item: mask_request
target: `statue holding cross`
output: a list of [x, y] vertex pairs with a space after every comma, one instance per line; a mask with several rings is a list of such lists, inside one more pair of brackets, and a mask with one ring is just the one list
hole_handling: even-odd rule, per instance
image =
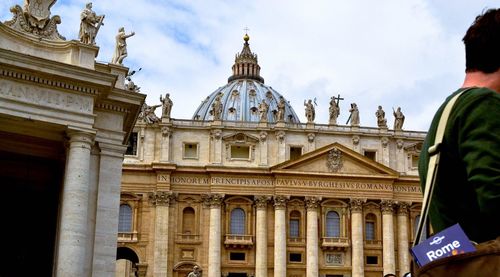
[[344, 98], [341, 98], [340, 95], [339, 93], [337, 97], [333, 96], [331, 98], [329, 110], [329, 124], [332, 125], [336, 125], [337, 123], [337, 119], [340, 113], [339, 102], [340, 100], [344, 100]]

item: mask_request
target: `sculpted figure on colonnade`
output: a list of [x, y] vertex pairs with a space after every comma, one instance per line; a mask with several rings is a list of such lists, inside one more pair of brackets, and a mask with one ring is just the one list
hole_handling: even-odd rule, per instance
[[126, 39], [136, 34], [135, 33], [134, 31], [127, 35], [125, 31], [124, 27], [120, 27], [116, 36], [116, 42], [114, 54], [111, 63], [121, 65], [124, 59], [128, 55], [127, 50], [127, 46]]
[[82, 43], [87, 44], [95, 45], [95, 40], [97, 33], [102, 25], [105, 15], [97, 15], [92, 9], [92, 4], [90, 1], [83, 10], [80, 17], [81, 22], [80, 24], [79, 39]]

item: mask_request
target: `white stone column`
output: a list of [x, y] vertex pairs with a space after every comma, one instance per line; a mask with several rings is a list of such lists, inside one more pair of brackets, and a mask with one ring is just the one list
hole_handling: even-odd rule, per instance
[[268, 135], [267, 132], [263, 131], [261, 131], [259, 135], [260, 139], [260, 164], [258, 165], [264, 166], [268, 165], [268, 144], [267, 139]]
[[358, 199], [350, 199], [351, 219], [351, 229], [352, 251], [352, 277], [364, 277], [364, 250], [363, 233], [363, 218], [362, 209], [364, 200]]
[[117, 241], [119, 209], [120, 201], [120, 190], [122, 174], [123, 157], [127, 147], [121, 144], [121, 139], [119, 144], [112, 144], [99, 141], [100, 152], [97, 200], [97, 207], [93, 263], [93, 269], [92, 276], [114, 276], [116, 268], [115, 269]]
[[67, 157], [63, 188], [62, 193], [62, 204], [60, 212], [60, 218], [58, 234], [57, 253], [56, 276], [61, 277], [84, 276], [89, 276], [91, 272], [85, 272], [86, 267], [88, 269], [86, 254], [89, 238], [87, 233], [89, 192], [90, 175], [89, 171], [90, 165], [90, 153], [95, 134], [79, 131], [70, 130], [66, 133], [69, 137], [69, 148], [67, 153]]
[[400, 276], [410, 271], [409, 243], [408, 234], [408, 209], [411, 203], [404, 202], [400, 202], [398, 205], [397, 215], [398, 229], [398, 260], [399, 264]]
[[222, 162], [222, 130], [218, 129], [215, 129], [211, 131], [211, 137], [213, 148], [211, 152], [212, 159], [212, 163], [217, 164], [221, 164]]
[[153, 276], [166, 277], [170, 270], [168, 267], [169, 222], [169, 211], [170, 203], [175, 199], [175, 195], [171, 192], [163, 191], [157, 191], [157, 192], [149, 194], [149, 198], [152, 204], [155, 205], [155, 224], [154, 247], [154, 257]]
[[213, 194], [208, 196], [205, 200], [210, 207], [210, 217], [208, 251], [208, 277], [220, 277], [221, 275], [221, 212], [221, 207], [224, 197], [223, 195], [219, 194]]
[[286, 206], [287, 198], [284, 196], [274, 196], [275, 218], [275, 223], [274, 246], [274, 277], [286, 277], [287, 266], [286, 257]]
[[390, 200], [381, 200], [382, 219], [383, 253], [383, 271], [384, 275], [391, 273], [391, 274], [395, 274], [395, 253], [394, 232], [393, 215], [394, 201]]
[[255, 262], [256, 266], [255, 273], [255, 277], [267, 277], [268, 266], [267, 261], [267, 205], [270, 199], [270, 196], [255, 196], [256, 212], [256, 251]]
[[167, 126], [162, 126], [161, 131], [161, 135], [160, 156], [160, 162], [169, 162], [170, 160], [170, 148], [171, 150], [170, 143], [170, 138], [172, 134], [172, 130], [171, 127]]
[[318, 207], [320, 202], [320, 198], [314, 197], [305, 197], [307, 213], [307, 228], [306, 247], [307, 255], [306, 260], [307, 264], [306, 271], [306, 277], [318, 277], [319, 275], [318, 252], [319, 254], [318, 245]]

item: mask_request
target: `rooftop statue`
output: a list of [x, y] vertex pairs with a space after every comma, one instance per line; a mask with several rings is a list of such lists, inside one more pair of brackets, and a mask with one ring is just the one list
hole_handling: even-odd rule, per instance
[[213, 120], [221, 120], [222, 118], [223, 105], [222, 102], [222, 94], [219, 93], [212, 104], [212, 110], [210, 111], [213, 116]]
[[95, 40], [97, 33], [102, 25], [105, 15], [101, 15], [97, 16], [95, 12], [92, 9], [92, 4], [93, 3], [89, 2], [81, 13], [80, 20], [81, 20], [80, 27], [79, 35], [79, 39], [82, 43], [87, 44], [95, 45]]
[[131, 32], [131, 33], [127, 35], [125, 31], [124, 27], [120, 27], [116, 36], [116, 42], [114, 54], [111, 63], [121, 65], [125, 57], [127, 57], [128, 53], [127, 52], [127, 48], [126, 39], [136, 34], [134, 33], [136, 32]]
[[403, 125], [404, 123], [405, 117], [403, 113], [401, 111], [401, 107], [398, 107], [396, 111], [395, 112], [393, 108], [393, 114], [395, 118], [394, 123], [394, 130], [402, 130]]
[[359, 112], [358, 108], [356, 103], [352, 103], [350, 108], [349, 111], [351, 113], [349, 117], [348, 122], [350, 121], [351, 126], [359, 126], [360, 123]]
[[387, 128], [387, 119], [385, 117], [385, 112], [380, 105], [379, 107], [378, 105], [378, 109], [375, 114], [377, 118], [377, 123], [379, 128]]
[[339, 102], [339, 100], [343, 100], [339, 95], [337, 99], [335, 96], [331, 97], [330, 105], [329, 110], [329, 124], [335, 125], [336, 123], [337, 125], [337, 119], [340, 113]]
[[10, 10], [14, 15], [13, 19], [5, 22], [4, 24], [18, 31], [32, 34], [45, 39], [54, 40], [64, 40], [66, 39], [57, 32], [57, 24], [61, 24], [61, 19], [57, 14], [51, 18], [50, 8], [55, 4], [56, 0], [25, 0], [22, 8], [18, 5], [13, 6]]
[[278, 122], [284, 122], [285, 120], [286, 103], [284, 97], [282, 96], [280, 96], [280, 99], [277, 105], [278, 110], [277, 112], [277, 116]]
[[313, 103], [311, 99], [307, 100], [309, 101], [304, 100], [305, 111], [305, 115], [308, 123], [313, 123], [315, 118], [315, 108]]
[[145, 103], [144, 103], [142, 107], [138, 117], [148, 124], [152, 124], [160, 121], [160, 120], [155, 114], [155, 109], [161, 106], [162, 105], [156, 105], [150, 106]]
[[165, 98], [162, 98], [161, 94], [160, 97], [160, 101], [162, 104], [162, 118], [170, 118], [171, 110], [173, 105], [173, 101], [170, 99], [169, 94], [170, 93], [166, 93]]
[[263, 101], [259, 104], [260, 122], [267, 122], [268, 120], [268, 113], [269, 105], [264, 101], [266, 100], [261, 100]]

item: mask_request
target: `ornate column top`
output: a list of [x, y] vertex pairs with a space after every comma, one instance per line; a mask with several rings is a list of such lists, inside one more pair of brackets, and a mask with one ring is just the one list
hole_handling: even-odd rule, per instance
[[203, 203], [203, 204], [205, 207], [216, 208], [220, 208], [223, 202], [224, 198], [224, 194], [203, 194], [201, 195]]
[[396, 204], [397, 203], [392, 200], [381, 200], [381, 210], [383, 214], [392, 214], [394, 210]]
[[411, 204], [410, 202], [398, 202], [397, 209], [397, 214], [400, 215], [408, 215], [409, 213], [409, 208]]
[[305, 199], [305, 205], [307, 210], [316, 210], [319, 206], [321, 199], [321, 197], [312, 197], [306, 196]]
[[172, 203], [177, 199], [177, 194], [170, 191], [159, 191], [155, 192], [151, 192], [147, 195], [152, 204], [156, 206], [168, 206]]
[[275, 210], [276, 209], [284, 209], [286, 208], [287, 200], [288, 202], [288, 197], [280, 195], [278, 195], [273, 197], [274, 203]]
[[267, 205], [270, 200], [271, 200], [271, 196], [259, 195], [255, 196], [254, 197], [255, 204], [257, 208], [258, 209], [267, 209]]
[[365, 199], [353, 198], [349, 201], [351, 212], [362, 212], [363, 204], [366, 200]]

